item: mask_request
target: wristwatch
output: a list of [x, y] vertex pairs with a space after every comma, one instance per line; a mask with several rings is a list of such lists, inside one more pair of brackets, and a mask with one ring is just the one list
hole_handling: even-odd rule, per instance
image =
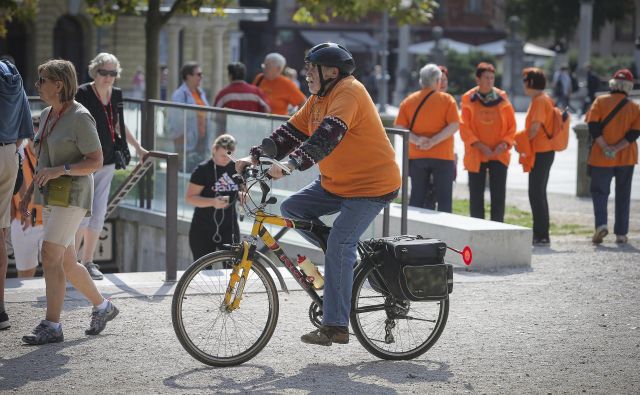
[[70, 175], [71, 170], [70, 165], [71, 164], [65, 163], [64, 166], [64, 175]]

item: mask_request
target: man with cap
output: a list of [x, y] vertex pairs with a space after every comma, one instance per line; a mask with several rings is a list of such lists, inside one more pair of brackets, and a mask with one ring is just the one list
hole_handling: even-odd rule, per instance
[[[640, 107], [632, 101], [628, 100], [628, 96], [634, 85], [632, 72], [627, 69], [622, 69], [617, 71], [609, 82], [610, 93], [596, 98], [587, 116], [587, 121], [593, 142], [588, 160], [591, 176], [591, 193], [593, 202], [595, 221], [595, 231], [591, 241], [595, 244], [600, 244], [608, 233], [607, 220], [607, 204], [610, 191], [611, 180], [615, 177], [615, 217], [614, 232], [616, 236], [616, 243], [623, 244], [627, 243], [628, 239], [631, 187], [634, 167], [638, 162], [638, 151], [636, 141], [640, 135]], [[603, 125], [605, 119], [610, 119], [607, 123]]]
[[[281, 206], [282, 216], [323, 224], [319, 217], [338, 213], [326, 242], [322, 327], [301, 337], [304, 343], [329, 346], [333, 343], [346, 344], [349, 339], [348, 329], [354, 266], [356, 260], [358, 240], [381, 210], [396, 197], [401, 183], [400, 172], [395, 160], [395, 155], [374, 104], [364, 86], [351, 75], [356, 67], [351, 53], [340, 44], [326, 43], [314, 46], [305, 58], [307, 72], [306, 79], [312, 96], [291, 118], [272, 133], [269, 138], [277, 148], [276, 158], [292, 171], [303, 171], [318, 163], [321, 177], [285, 200]], [[249, 164], [262, 154], [264, 144], [251, 150], [252, 156], [238, 161], [236, 167], [239, 173]], [[284, 175], [281, 168], [273, 166], [269, 172], [276, 180]], [[305, 238], [316, 245], [321, 244], [309, 234], [302, 232]]]

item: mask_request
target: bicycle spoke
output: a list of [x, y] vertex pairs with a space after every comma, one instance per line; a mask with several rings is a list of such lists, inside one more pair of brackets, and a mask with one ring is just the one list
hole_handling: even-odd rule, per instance
[[233, 292], [231, 302], [237, 297], [241, 298], [238, 308], [231, 310], [224, 306], [224, 297], [232, 270], [223, 268], [231, 252], [220, 252], [195, 265], [186, 271], [175, 290], [172, 308], [172, 315], [174, 319], [174, 327], [181, 343], [190, 354], [201, 361], [216, 366], [228, 366], [240, 363], [256, 354], [264, 345], [273, 332], [277, 316], [277, 290], [267, 271], [263, 268], [254, 265], [248, 274], [242, 294], [237, 296], [238, 288]]

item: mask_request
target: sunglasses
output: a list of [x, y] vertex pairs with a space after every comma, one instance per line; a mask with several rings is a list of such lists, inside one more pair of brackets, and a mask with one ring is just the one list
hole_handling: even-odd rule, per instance
[[40, 86], [44, 84], [48, 79], [49, 78], [43, 77], [39, 77], [36, 83], [36, 84]]
[[192, 75], [200, 77], [202, 77], [203, 73], [201, 72], [197, 72], [199, 73], [193, 73]]
[[105, 77], [109, 76], [112, 77], [116, 77], [118, 76], [118, 72], [115, 70], [103, 70], [101, 69], [96, 72], [101, 76]]

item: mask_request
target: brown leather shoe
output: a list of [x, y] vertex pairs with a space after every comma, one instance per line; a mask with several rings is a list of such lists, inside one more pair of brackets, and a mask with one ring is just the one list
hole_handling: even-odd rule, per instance
[[333, 326], [323, 326], [318, 329], [310, 332], [302, 336], [301, 337], [302, 342], [309, 344], [321, 345], [326, 346], [330, 346], [334, 343], [343, 344], [348, 344], [349, 340], [349, 333], [347, 327]]

